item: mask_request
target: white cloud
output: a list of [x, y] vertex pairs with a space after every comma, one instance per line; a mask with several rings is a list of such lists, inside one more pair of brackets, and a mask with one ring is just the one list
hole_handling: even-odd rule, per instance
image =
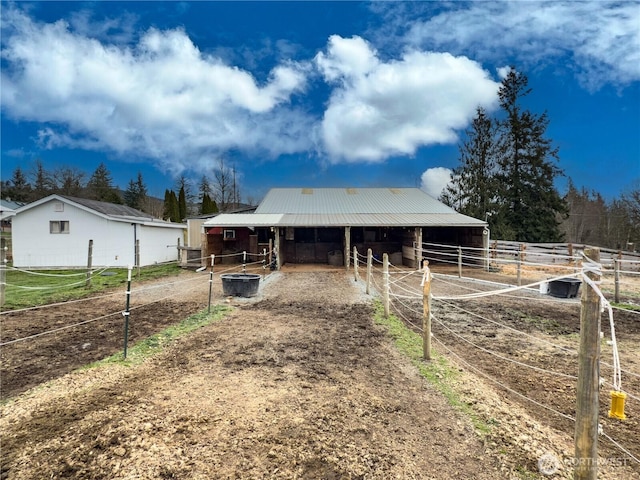
[[363, 39], [356, 37], [347, 39], [332, 35], [327, 52], [316, 56], [316, 64], [327, 81], [338, 85], [333, 91], [322, 122], [322, 134], [325, 147], [332, 161], [356, 162], [361, 161], [380, 162], [393, 155], [412, 155], [421, 146], [457, 142], [457, 130], [464, 128], [474, 115], [478, 104], [491, 109], [495, 103], [498, 85], [480, 65], [464, 57], [455, 57], [446, 53], [408, 51], [399, 59], [383, 63], [377, 58], [376, 53]]
[[1, 97], [3, 113], [16, 119], [40, 122], [46, 125], [40, 132], [41, 143], [48, 147], [61, 146], [114, 151], [124, 156], [154, 157], [162, 167], [177, 172], [201, 158], [208, 158], [231, 149], [262, 152], [271, 155], [304, 151], [312, 147], [312, 118], [289, 107], [291, 97], [305, 90], [307, 73], [303, 65], [290, 62], [275, 66], [265, 83], [260, 85], [249, 72], [225, 64], [219, 59], [202, 54], [182, 30], [148, 30], [134, 47], [106, 44], [73, 31], [64, 20], [49, 24], [37, 23], [18, 10], [8, 8], [3, 17], [3, 59], [8, 68], [3, 67]]
[[515, 59], [518, 65], [531, 68], [566, 57], [570, 69], [575, 70], [580, 80], [587, 88], [596, 89], [606, 83], [623, 85], [640, 80], [640, 2], [593, 1], [589, 2], [555, 1], [551, 2], [470, 2], [468, 8], [461, 8], [459, 3], [453, 10], [442, 12], [426, 21], [414, 23], [406, 37], [412, 44], [425, 48], [444, 49], [451, 52], [468, 54], [482, 61], [511, 62]]
[[442, 167], [436, 167], [426, 170], [421, 177], [421, 189], [423, 190], [433, 197], [437, 199], [451, 180], [452, 170]]

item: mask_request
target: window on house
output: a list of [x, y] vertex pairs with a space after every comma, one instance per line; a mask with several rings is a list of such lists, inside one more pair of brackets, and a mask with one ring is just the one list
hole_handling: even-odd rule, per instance
[[226, 240], [234, 240], [235, 238], [235, 230], [224, 230], [223, 233], [223, 239]]
[[69, 232], [69, 221], [50, 221], [50, 233], [53, 234], [68, 234]]

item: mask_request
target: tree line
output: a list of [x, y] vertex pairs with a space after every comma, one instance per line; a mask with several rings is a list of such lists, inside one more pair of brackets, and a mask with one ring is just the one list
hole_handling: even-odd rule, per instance
[[212, 214], [221, 211], [233, 211], [241, 206], [239, 190], [235, 178], [235, 170], [226, 168], [221, 159], [212, 181], [204, 174], [201, 179], [196, 194], [189, 179], [183, 176], [179, 178], [174, 188], [165, 190], [164, 200], [149, 195], [142, 173], [138, 172], [136, 178], [132, 178], [124, 191], [114, 185], [112, 175], [103, 162], [89, 175], [79, 169], [67, 167], [61, 167], [51, 171], [45, 169], [42, 161], [37, 159], [27, 172], [19, 166], [15, 168], [10, 179], [2, 181], [0, 185], [1, 197], [20, 203], [29, 203], [53, 194], [75, 197], [126, 205], [155, 217], [175, 222], [184, 222], [188, 216]]
[[441, 195], [440, 200], [461, 213], [487, 221], [495, 239], [527, 242], [568, 242], [589, 244], [603, 247], [634, 250], [640, 240], [640, 184], [607, 204], [598, 193], [577, 189], [569, 179], [567, 193], [562, 197], [555, 186], [555, 180], [565, 174], [559, 166], [559, 150], [546, 135], [549, 119], [546, 112], [539, 114], [531, 111], [523, 106], [523, 99], [531, 93], [526, 75], [511, 68], [502, 81], [498, 91], [499, 109], [495, 116], [490, 116], [484, 108], [478, 107], [472, 123], [459, 147], [459, 165], [453, 170], [452, 179]]

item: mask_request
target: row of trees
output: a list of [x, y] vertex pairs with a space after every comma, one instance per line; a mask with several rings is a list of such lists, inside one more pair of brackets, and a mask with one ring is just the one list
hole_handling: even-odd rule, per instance
[[164, 199], [159, 199], [149, 195], [142, 173], [138, 172], [137, 177], [130, 180], [124, 191], [114, 185], [111, 173], [102, 162], [91, 175], [74, 168], [62, 167], [48, 172], [40, 160], [36, 160], [28, 172], [17, 166], [10, 179], [2, 182], [0, 186], [2, 198], [21, 203], [29, 203], [53, 194], [84, 198], [118, 204], [124, 204], [154, 216], [181, 223], [189, 216], [235, 210], [240, 206], [240, 195], [235, 179], [235, 170], [226, 168], [221, 159], [214, 173], [213, 184], [207, 176], [203, 176], [195, 195], [190, 181], [183, 176], [178, 179], [175, 190], [166, 189]]
[[451, 182], [439, 199], [461, 213], [488, 221], [494, 238], [526, 242], [556, 242], [563, 241], [596, 245], [612, 248], [633, 248], [633, 239], [640, 239], [640, 188], [634, 188], [608, 205], [596, 192], [578, 191], [570, 181], [567, 195], [561, 196], [554, 185], [556, 179], [564, 174], [558, 165], [558, 149], [546, 135], [549, 119], [546, 113], [536, 114], [522, 106], [523, 99], [531, 93], [526, 76], [512, 68], [502, 81], [498, 94], [500, 109], [493, 118], [481, 107], [477, 108], [476, 115], [459, 148], [459, 166], [454, 169]]

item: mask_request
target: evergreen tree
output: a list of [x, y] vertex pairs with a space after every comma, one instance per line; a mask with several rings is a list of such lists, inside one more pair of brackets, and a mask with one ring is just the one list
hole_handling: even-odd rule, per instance
[[527, 76], [511, 69], [503, 81], [498, 93], [500, 105], [506, 117], [498, 122], [497, 166], [498, 170], [496, 177], [498, 208], [497, 214], [493, 218], [493, 228], [499, 239], [533, 242], [551, 242], [561, 240], [558, 217], [566, 213], [566, 206], [554, 186], [554, 179], [563, 173], [555, 164], [558, 158], [558, 151], [545, 136], [549, 121], [546, 113], [537, 115], [521, 107], [521, 99], [530, 93]]
[[182, 222], [182, 218], [180, 214], [180, 210], [178, 198], [173, 190], [170, 193], [171, 221], [179, 223]]
[[117, 190], [113, 187], [111, 175], [104, 163], [100, 163], [99, 165], [91, 176], [86, 187], [86, 194], [87, 198], [111, 203], [122, 204], [122, 200]]
[[478, 107], [470, 129], [466, 133], [467, 138], [460, 147], [460, 158], [461, 165], [453, 170], [452, 180], [440, 197], [443, 202], [461, 213], [477, 218], [486, 218], [488, 213], [494, 209], [495, 197], [496, 142], [495, 127], [493, 121], [482, 107]]
[[204, 195], [201, 206], [201, 214], [205, 214], [216, 213], [218, 212], [218, 208], [216, 202], [212, 200], [209, 194], [204, 194]]
[[178, 197], [178, 206], [179, 218], [177, 221], [181, 222], [185, 220], [187, 216], [187, 206], [185, 190], [184, 185], [180, 189]]
[[190, 215], [197, 214], [199, 208], [197, 204], [197, 196], [193, 194], [191, 182], [183, 175], [177, 180], [175, 191], [179, 193], [182, 190], [184, 190], [184, 207], [185, 207], [183, 219]]
[[31, 197], [31, 186], [21, 168], [18, 165], [13, 172], [12, 178], [4, 184], [2, 192], [2, 198], [9, 199], [18, 202], [28, 202]]
[[145, 211], [145, 207], [147, 199], [147, 190], [143, 180], [142, 173], [138, 171], [137, 180], [130, 180], [127, 189], [124, 193], [124, 203], [129, 206], [138, 210]]
[[31, 201], [35, 201], [45, 197], [53, 193], [55, 186], [53, 179], [50, 173], [46, 171], [41, 160], [37, 159], [35, 162], [33, 173], [33, 188], [31, 192]]
[[163, 219], [168, 220], [174, 222], [180, 222], [179, 213], [178, 200], [173, 190], [169, 190], [165, 190], [164, 200]]

